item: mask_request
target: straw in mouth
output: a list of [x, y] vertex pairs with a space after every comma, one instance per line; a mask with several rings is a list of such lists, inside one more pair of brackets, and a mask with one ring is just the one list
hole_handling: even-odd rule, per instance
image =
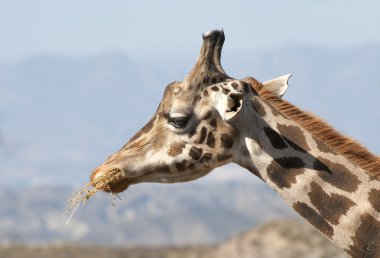
[[82, 202], [84, 206], [87, 200], [93, 196], [99, 190], [105, 190], [110, 192], [114, 195], [117, 195], [112, 190], [111, 185], [116, 184], [121, 179], [122, 173], [120, 169], [116, 169], [98, 177], [93, 181], [86, 184], [81, 188], [73, 193], [68, 201], [67, 207], [67, 211], [75, 210], [77, 206]]

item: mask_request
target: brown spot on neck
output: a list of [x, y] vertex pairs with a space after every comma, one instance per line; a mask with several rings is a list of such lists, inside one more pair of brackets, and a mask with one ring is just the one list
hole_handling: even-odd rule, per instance
[[344, 196], [334, 193], [329, 195], [323, 190], [321, 186], [314, 182], [312, 182], [310, 186], [311, 186], [311, 190], [308, 194], [311, 202], [317, 209], [321, 216], [332, 224], [337, 225], [341, 216], [346, 214], [351, 207], [355, 205], [353, 201]]
[[[348, 192], [352, 192], [356, 191], [360, 183], [359, 178], [350, 171], [343, 165], [336, 163], [332, 162], [329, 160], [322, 158], [317, 159], [329, 170], [319, 170], [318, 173], [323, 180], [338, 188]], [[319, 168], [324, 169], [320, 165]]]
[[272, 146], [276, 149], [284, 149], [288, 147], [284, 140], [281, 136], [281, 135], [276, 132], [276, 131], [269, 127], [264, 127], [264, 131], [270, 142]]
[[369, 193], [369, 195], [368, 199], [373, 208], [377, 211], [380, 212], [380, 189], [371, 189]]
[[354, 237], [352, 237], [353, 244], [349, 246], [349, 250], [346, 250], [349, 255], [353, 257], [361, 257], [365, 258], [380, 257], [380, 221], [376, 219], [368, 213], [366, 213], [360, 216], [360, 225], [357, 229], [355, 233]]
[[310, 148], [307, 143], [306, 140], [304, 133], [299, 127], [294, 126], [290, 126], [279, 124], [278, 123], [277, 128], [282, 136], [286, 138], [287, 142], [295, 149], [299, 151], [304, 152], [310, 151]]
[[333, 152], [325, 143], [318, 139], [314, 137], [313, 138], [313, 139], [316, 144], [319, 151], [327, 153], [333, 153]]
[[293, 209], [296, 211], [303, 217], [307, 220], [316, 228], [329, 238], [331, 239], [333, 235], [334, 231], [333, 227], [312, 208], [306, 204], [302, 202], [297, 202], [293, 204]]
[[305, 164], [300, 158], [296, 157], [287, 157], [285, 158], [278, 158], [273, 160], [267, 169], [267, 173], [270, 180], [277, 185], [280, 189], [286, 188], [290, 188], [292, 184], [296, 183], [296, 177], [301, 174], [305, 172], [304, 168]]

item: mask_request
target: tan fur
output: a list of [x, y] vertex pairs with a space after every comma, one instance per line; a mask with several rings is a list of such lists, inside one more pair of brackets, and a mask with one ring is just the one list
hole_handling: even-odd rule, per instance
[[315, 116], [307, 112], [301, 110], [290, 103], [280, 98], [271, 92], [266, 90], [260, 82], [253, 78], [247, 77], [244, 80], [250, 83], [253, 88], [265, 102], [285, 116], [299, 124], [303, 128], [310, 132], [313, 136], [322, 141], [338, 154], [342, 155], [352, 162], [355, 165], [362, 168], [371, 176], [375, 176], [377, 180], [380, 180], [380, 158], [370, 152], [360, 144], [354, 140], [342, 135], [326, 122]]

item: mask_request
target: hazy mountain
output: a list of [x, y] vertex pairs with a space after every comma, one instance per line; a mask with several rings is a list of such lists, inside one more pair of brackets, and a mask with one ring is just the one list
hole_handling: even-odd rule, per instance
[[0, 244], [9, 243], [26, 243], [30, 244], [63, 242], [87, 244], [92, 243], [105, 245], [109, 244], [126, 246], [143, 245], [176, 245], [214, 243], [225, 240], [242, 231], [270, 219], [295, 215], [290, 209], [265, 183], [214, 183], [204, 184], [196, 183], [169, 185], [162, 185], [148, 184], [140, 186], [132, 187], [130, 191], [121, 195], [122, 200], [116, 200], [116, 208], [112, 204], [112, 197], [105, 194], [98, 194], [85, 205], [78, 208], [67, 226], [65, 224], [70, 214], [64, 214], [66, 203], [73, 189], [65, 187], [34, 187], [22, 189], [4, 189], [0, 191]]
[[94, 245], [77, 245], [59, 244], [38, 246], [20, 245], [10, 245], [0, 246], [0, 256], [10, 258], [67, 258], [71, 257], [82, 258], [118, 258], [122, 257], [141, 258], [229, 258], [233, 257], [246, 258], [271, 258], [275, 257], [288, 258], [341, 258], [348, 257], [344, 252], [336, 247], [328, 240], [308, 224], [298, 220], [284, 219], [286, 220], [275, 220], [258, 226], [250, 230], [235, 236], [231, 239], [218, 245], [205, 245], [179, 246], [141, 247], [133, 247]]
[[[79, 185], [86, 181], [92, 168], [103, 162], [106, 157], [119, 148], [147, 121], [154, 112], [162, 96], [164, 88], [171, 81], [183, 79], [194, 63], [197, 56], [191, 54], [147, 53], [137, 60], [119, 53], [109, 53], [91, 57], [73, 58], [42, 55], [15, 62], [0, 62], [0, 115], [1, 137], [0, 158], [2, 179], [0, 185], [61, 184], [74, 184]], [[340, 130], [360, 140], [376, 153], [380, 153], [380, 138], [376, 136], [380, 130], [380, 110], [378, 106], [378, 97], [380, 93], [380, 47], [370, 46], [348, 50], [333, 50], [290, 46], [253, 53], [230, 53], [227, 48], [223, 56], [224, 69], [232, 76], [240, 78], [250, 75], [262, 80], [289, 73], [293, 73], [285, 98], [306, 109], [316, 113], [332, 123]]]

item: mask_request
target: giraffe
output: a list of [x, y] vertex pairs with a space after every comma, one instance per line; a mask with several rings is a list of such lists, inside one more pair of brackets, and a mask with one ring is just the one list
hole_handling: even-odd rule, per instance
[[240, 80], [227, 76], [220, 63], [222, 47], [225, 39], [223, 31], [214, 30], [203, 34], [203, 43], [196, 64], [183, 81], [172, 82], [166, 88], [158, 108], [151, 120], [118, 151], [107, 158], [105, 162], [95, 169], [91, 175], [92, 183], [97, 177], [116, 171], [121, 172], [119, 178], [102, 190], [116, 193], [124, 191], [131, 185], [146, 182], [173, 183], [190, 181], [204, 176], [215, 168], [231, 162], [237, 163], [261, 179], [282, 196], [290, 206], [336, 245], [353, 257], [380, 257], [380, 159], [355, 141], [339, 133], [325, 122], [282, 99], [282, 95], [287, 91], [289, 75], [283, 76], [261, 83], [256, 79], [249, 77]]

